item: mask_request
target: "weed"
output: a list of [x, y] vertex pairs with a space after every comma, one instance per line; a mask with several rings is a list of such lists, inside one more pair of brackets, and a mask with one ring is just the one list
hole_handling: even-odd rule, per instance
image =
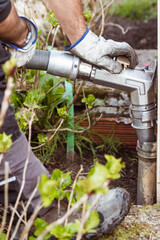
[[104, 153], [106, 153], [114, 155], [118, 152], [122, 144], [121, 140], [114, 136], [116, 135], [114, 133], [112, 128], [111, 130], [107, 137], [104, 136], [100, 134], [96, 133], [93, 134], [95, 134], [101, 138], [103, 142], [103, 143], [97, 146], [96, 149], [98, 151]]
[[85, 149], [91, 151], [92, 155], [93, 153], [93, 158], [95, 157], [96, 151], [93, 145], [93, 144], [92, 140], [82, 135], [76, 134], [75, 137], [75, 149], [76, 147], [79, 152], [81, 158], [83, 158], [83, 149]]

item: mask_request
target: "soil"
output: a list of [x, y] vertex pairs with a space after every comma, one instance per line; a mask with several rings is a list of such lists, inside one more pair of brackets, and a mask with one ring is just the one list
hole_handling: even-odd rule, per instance
[[[88, 172], [94, 164], [96, 160], [102, 164], [106, 163], [105, 157], [104, 159], [104, 154], [107, 154], [107, 152], [101, 153], [97, 153], [93, 158], [93, 155], [91, 151], [87, 150], [83, 150], [83, 158], [80, 157], [78, 152], [75, 152], [74, 160], [72, 162], [69, 160], [67, 161], [66, 157], [66, 153], [64, 149], [62, 149], [58, 148], [56, 152], [54, 154], [54, 160], [49, 162], [46, 166], [50, 172], [51, 173], [56, 168], [57, 168], [64, 172], [72, 171], [71, 177], [73, 180], [80, 169], [81, 164], [82, 165], [84, 170], [80, 176], [81, 178], [85, 177]], [[138, 167], [137, 163], [138, 163], [136, 150], [132, 149], [127, 149], [123, 147], [119, 150], [118, 154], [112, 154], [117, 158], [122, 158], [122, 162], [126, 163], [125, 164], [125, 168], [121, 170], [121, 177], [120, 179], [111, 181], [110, 185], [108, 186], [111, 188], [120, 187], [124, 188], [130, 193], [131, 197], [132, 204], [136, 204], [137, 186], [137, 173]]]
[[109, 17], [106, 22], [105, 25], [104, 32], [103, 36], [107, 39], [112, 39], [116, 41], [124, 41], [131, 45], [134, 49], [157, 49], [157, 19], [148, 20], [142, 21], [131, 21], [124, 18], [114, 17]]

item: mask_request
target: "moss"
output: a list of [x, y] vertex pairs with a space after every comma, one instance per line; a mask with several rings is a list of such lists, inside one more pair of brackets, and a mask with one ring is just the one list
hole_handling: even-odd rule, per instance
[[133, 223], [124, 223], [116, 227], [110, 234], [99, 239], [100, 240], [124, 240], [129, 239], [131, 240], [140, 239], [140, 237], [146, 238], [145, 239], [150, 237], [150, 233], [152, 229], [152, 227], [145, 223], [141, 224], [143, 223], [140, 224], [136, 222], [131, 222]]
[[158, 210], [160, 210], [160, 203], [156, 203], [158, 204], [154, 204], [153, 207], [152, 205], [153, 209]]

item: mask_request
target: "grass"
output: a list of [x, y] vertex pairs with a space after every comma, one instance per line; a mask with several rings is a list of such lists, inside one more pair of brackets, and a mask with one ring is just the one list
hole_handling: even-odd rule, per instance
[[110, 11], [111, 14], [126, 18], [130, 20], [148, 20], [153, 19], [157, 17], [157, 0], [123, 0], [119, 1], [115, 1]]

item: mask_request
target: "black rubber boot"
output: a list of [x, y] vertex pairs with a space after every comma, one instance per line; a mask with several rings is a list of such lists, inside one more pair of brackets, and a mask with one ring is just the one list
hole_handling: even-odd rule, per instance
[[[98, 231], [95, 233], [89, 233], [84, 235], [82, 239], [85, 240], [94, 240], [98, 239], [104, 235], [105, 235], [111, 231], [118, 225], [120, 224], [128, 213], [130, 209], [131, 202], [130, 197], [130, 195], [125, 189], [121, 188], [116, 188], [108, 191], [108, 193], [104, 195], [102, 195], [98, 203], [97, 204], [96, 211], [98, 212], [100, 220], [100, 223], [96, 229], [94, 229]], [[50, 223], [56, 220], [57, 218], [57, 206], [54, 207], [42, 216], [42, 217], [46, 222]], [[67, 204], [65, 204], [62, 200], [61, 209], [61, 213], [59, 217], [62, 217], [65, 213], [67, 209]], [[79, 218], [80, 220], [81, 214], [79, 211], [76, 213], [76, 217], [72, 216], [71, 218], [73, 222], [75, 218]], [[94, 196], [90, 199], [90, 203], [94, 200]], [[56, 239], [55, 237], [51, 237], [50, 240], [52, 240]], [[73, 237], [74, 240], [77, 237]]]
[[116, 226], [120, 224], [128, 213], [130, 209], [131, 204], [130, 195], [125, 189], [121, 188], [116, 188], [108, 191], [107, 195], [102, 195], [98, 204], [97, 205], [96, 210], [99, 214], [100, 219], [100, 223], [96, 229], [98, 233], [90, 233], [85, 235], [82, 239], [91, 240], [95, 240], [108, 233], [112, 231]]

